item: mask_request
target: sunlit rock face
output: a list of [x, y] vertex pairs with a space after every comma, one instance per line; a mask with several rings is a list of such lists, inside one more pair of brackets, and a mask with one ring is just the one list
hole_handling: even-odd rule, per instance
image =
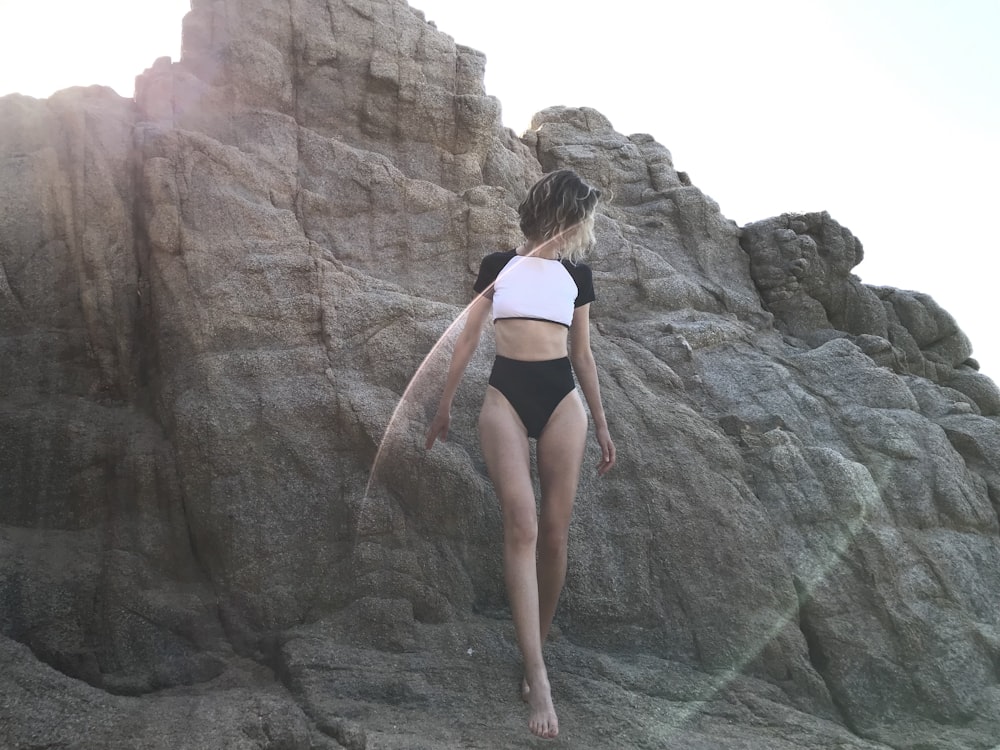
[[815, 346], [834, 338], [848, 338], [875, 361], [901, 374], [917, 375], [959, 392], [959, 398], [978, 414], [995, 417], [1000, 415], [1000, 392], [989, 378], [978, 373], [978, 365], [971, 357], [972, 345], [951, 316], [925, 294], [864, 285], [851, 271], [864, 259], [861, 242], [824, 212], [804, 215], [789, 214], [744, 226], [741, 244], [751, 259], [751, 273], [766, 307], [776, 315], [776, 327]]
[[184, 22], [182, 61], [159, 60], [139, 78], [134, 102], [100, 88], [67, 90], [44, 102], [15, 95], [0, 99], [0, 616], [3, 663], [0, 744], [10, 746], [375, 748], [527, 746], [516, 648], [502, 585], [499, 512], [477, 446], [475, 423], [493, 347], [488, 333], [459, 393], [449, 442], [425, 453], [421, 436], [480, 257], [518, 242], [516, 204], [543, 171], [571, 166], [612, 196], [598, 217], [592, 337], [620, 466], [600, 482], [586, 469], [571, 531], [570, 571], [548, 657], [564, 736], [573, 748], [990, 748], [996, 743], [1000, 697], [1000, 397], [950, 316], [924, 294], [866, 286], [850, 273], [863, 258], [860, 241], [827, 214], [786, 215], [739, 228], [673, 164], [670, 152], [647, 135], [623, 135], [593, 109], [550, 108], [519, 138], [500, 124], [500, 104], [483, 90], [484, 58], [427, 23], [420, 12], [393, 0], [196, 0]]

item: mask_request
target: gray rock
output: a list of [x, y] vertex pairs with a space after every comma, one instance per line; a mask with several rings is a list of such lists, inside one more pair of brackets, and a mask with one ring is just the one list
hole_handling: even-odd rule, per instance
[[6, 746], [323, 748], [518, 747], [531, 745], [517, 693], [519, 663], [502, 585], [499, 514], [477, 445], [475, 423], [492, 351], [488, 333], [459, 394], [449, 443], [424, 452], [422, 438], [481, 256], [518, 242], [516, 204], [541, 171], [570, 165], [609, 192], [598, 220], [592, 337], [620, 467], [601, 481], [585, 471], [571, 533], [571, 567], [548, 657], [566, 743], [577, 748], [990, 748], [997, 742], [1000, 650], [1000, 392], [971, 360], [971, 343], [927, 295], [865, 286], [850, 273], [863, 256], [860, 241], [826, 214], [787, 215], [739, 228], [673, 164], [670, 152], [647, 135], [621, 136], [596, 110], [558, 107], [541, 111], [522, 140], [500, 124], [499, 104], [483, 90], [484, 57], [439, 32], [401, 0], [299, 0], [281, 7], [255, 0], [199, 0], [184, 21], [182, 59], [160, 59], [138, 79], [134, 102], [100, 88], [66, 90], [44, 102], [14, 95], [0, 99], [0, 644], [8, 668], [0, 680], [0, 742]]
[[861, 242], [824, 212], [809, 214], [787, 214], [748, 225], [742, 231], [740, 243], [750, 258], [751, 273], [766, 307], [773, 313], [777, 327], [815, 347], [833, 338], [848, 337], [879, 365], [921, 376], [966, 394], [986, 415], [1000, 416], [1000, 390], [992, 380], [978, 373], [978, 365], [971, 359], [972, 345], [950, 315], [925, 294], [865, 285], [850, 272], [864, 258]]

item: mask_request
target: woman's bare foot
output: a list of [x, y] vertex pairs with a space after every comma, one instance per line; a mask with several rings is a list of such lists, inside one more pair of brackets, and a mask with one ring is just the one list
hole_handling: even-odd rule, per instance
[[547, 679], [542, 679], [535, 683], [532, 688], [525, 679], [522, 688], [522, 697], [528, 704], [530, 709], [529, 724], [530, 731], [537, 736], [544, 739], [552, 739], [558, 736], [558, 720], [551, 697], [551, 691]]

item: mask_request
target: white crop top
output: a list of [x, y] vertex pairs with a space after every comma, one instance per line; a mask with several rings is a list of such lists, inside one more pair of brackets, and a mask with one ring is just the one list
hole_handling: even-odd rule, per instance
[[493, 286], [493, 320], [509, 318], [534, 319], [554, 322], [569, 327], [572, 322], [574, 309], [595, 300], [591, 269], [583, 263], [574, 264], [567, 261], [519, 255], [513, 250], [488, 254], [482, 261], [473, 289], [480, 294]]

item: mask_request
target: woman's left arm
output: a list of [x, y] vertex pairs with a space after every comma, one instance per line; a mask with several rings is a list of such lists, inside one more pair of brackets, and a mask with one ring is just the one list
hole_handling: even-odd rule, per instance
[[602, 452], [601, 460], [598, 466], [598, 474], [603, 477], [616, 463], [616, 450], [609, 431], [601, 397], [597, 370], [590, 343], [589, 311], [590, 303], [575, 308], [570, 331], [570, 357], [574, 370], [595, 423], [596, 436]]

